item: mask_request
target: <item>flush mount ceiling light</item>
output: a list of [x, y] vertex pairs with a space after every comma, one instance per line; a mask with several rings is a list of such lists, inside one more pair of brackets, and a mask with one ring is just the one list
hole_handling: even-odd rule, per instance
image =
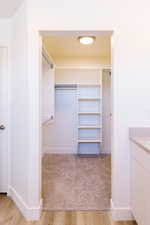
[[88, 45], [93, 44], [96, 38], [97, 37], [91, 36], [81, 36], [79, 37], [78, 38], [79, 42], [84, 45]]

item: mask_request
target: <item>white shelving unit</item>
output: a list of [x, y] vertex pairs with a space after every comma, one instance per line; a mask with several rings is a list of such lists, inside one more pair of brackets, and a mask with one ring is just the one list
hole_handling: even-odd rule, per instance
[[101, 150], [102, 136], [102, 89], [101, 85], [95, 84], [79, 84], [77, 88], [78, 90], [77, 100], [78, 108], [77, 112], [78, 122], [78, 130], [77, 134], [78, 138], [78, 154], [81, 155], [86, 155], [84, 154], [91, 155], [89, 154], [95, 155], [99, 155]]

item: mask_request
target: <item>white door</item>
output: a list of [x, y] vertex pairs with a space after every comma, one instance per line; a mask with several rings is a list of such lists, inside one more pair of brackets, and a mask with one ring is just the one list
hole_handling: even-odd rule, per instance
[[0, 47], [0, 192], [4, 192], [3, 193], [7, 192], [8, 186], [8, 81], [7, 64], [8, 66], [7, 59], [7, 48], [4, 48]]
[[102, 119], [102, 123], [103, 131], [102, 129], [103, 134], [102, 137], [103, 149], [102, 151], [107, 154], [110, 154], [111, 152], [111, 75], [109, 70], [104, 70], [102, 76], [102, 97], [103, 95], [102, 110], [103, 114]]

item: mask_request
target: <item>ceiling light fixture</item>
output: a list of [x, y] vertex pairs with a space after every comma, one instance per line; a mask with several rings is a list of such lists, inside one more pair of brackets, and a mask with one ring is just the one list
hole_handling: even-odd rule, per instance
[[78, 39], [81, 44], [88, 45], [93, 44], [96, 38], [97, 37], [91, 36], [81, 36], [79, 37], [78, 38]]

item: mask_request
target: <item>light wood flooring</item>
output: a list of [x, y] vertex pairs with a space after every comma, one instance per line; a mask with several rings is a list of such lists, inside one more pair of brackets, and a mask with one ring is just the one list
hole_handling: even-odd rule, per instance
[[70, 211], [64, 212], [43, 212], [40, 220], [39, 221], [31, 222], [27, 222], [23, 217], [12, 201], [11, 199], [6, 196], [0, 195], [0, 225], [136, 225], [136, 223], [134, 222], [112, 222], [112, 221], [110, 217], [110, 213], [107, 211], [76, 211], [68, 212]]

